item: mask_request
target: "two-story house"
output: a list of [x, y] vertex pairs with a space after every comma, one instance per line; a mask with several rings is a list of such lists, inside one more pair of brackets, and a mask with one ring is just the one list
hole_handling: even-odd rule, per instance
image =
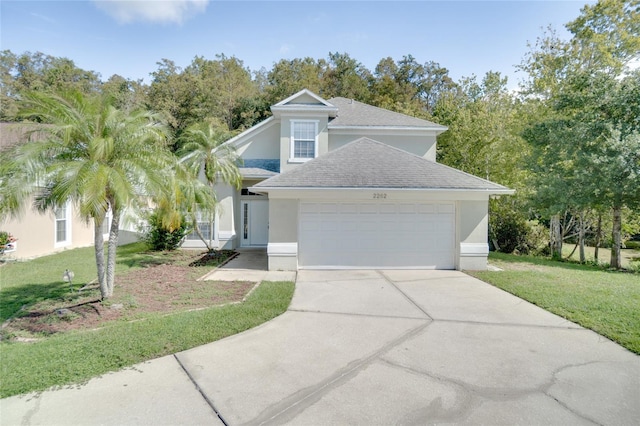
[[[273, 116], [228, 141], [245, 161], [242, 168], [243, 186], [240, 191], [220, 183], [216, 188], [220, 206], [212, 232], [220, 248], [267, 247], [270, 270], [295, 270], [305, 268], [365, 268], [486, 269], [488, 250], [487, 237], [489, 196], [514, 193], [510, 189], [436, 162], [436, 137], [448, 128], [429, 121], [408, 116], [340, 97], [326, 100], [306, 89], [270, 107]], [[199, 245], [196, 239], [185, 241], [185, 247]]]

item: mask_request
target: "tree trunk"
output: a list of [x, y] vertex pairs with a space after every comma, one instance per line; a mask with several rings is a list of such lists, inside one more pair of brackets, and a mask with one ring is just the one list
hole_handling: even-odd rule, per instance
[[562, 239], [562, 235], [560, 223], [560, 215], [552, 215], [550, 223], [550, 239], [551, 257], [558, 260], [562, 258], [562, 246], [563, 242]]
[[579, 242], [575, 244], [574, 247], [571, 252], [566, 258], [567, 260], [571, 259], [577, 249], [579, 245]]
[[597, 265], [599, 258], [599, 248], [601, 244], [602, 228], [602, 213], [598, 211], [598, 218], [596, 234], [595, 246], [594, 255], [594, 259]]
[[585, 251], [585, 226], [584, 213], [581, 213], [579, 219], [579, 247], [580, 263], [584, 263], [586, 262]]
[[621, 213], [622, 207], [619, 205], [614, 205], [613, 210], [612, 242], [611, 252], [610, 267], [617, 269], [621, 269], [621, 225]]
[[106, 273], [106, 292], [102, 295], [104, 300], [105, 299], [112, 297], [113, 293], [115, 276], [116, 251], [118, 242], [120, 213], [117, 209], [112, 209], [112, 219], [108, 242], [107, 262]]
[[102, 217], [102, 220], [96, 220], [94, 217], [94, 247], [97, 271], [97, 276], [102, 299], [104, 299], [107, 292], [107, 287], [105, 279], [105, 269], [104, 246], [104, 240], [102, 231], [102, 227], [105, 217]]
[[213, 249], [212, 244], [210, 244], [200, 231], [198, 224], [197, 216], [194, 215], [192, 219], [192, 224], [194, 228], [194, 230], [198, 236], [205, 245], [207, 247], [208, 251], [212, 251]]

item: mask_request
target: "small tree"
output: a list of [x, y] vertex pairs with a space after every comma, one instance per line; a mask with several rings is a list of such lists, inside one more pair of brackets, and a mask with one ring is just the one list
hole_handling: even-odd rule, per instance
[[[68, 202], [72, 203], [84, 219], [94, 224], [94, 245], [99, 286], [103, 300], [113, 295], [116, 252], [120, 219], [126, 209], [141, 207], [167, 190], [166, 183], [176, 162], [175, 158], [166, 147], [166, 127], [161, 117], [147, 111], [139, 110], [126, 114], [112, 106], [109, 99], [104, 97], [90, 97], [77, 92], [58, 94], [33, 92], [24, 94], [21, 103], [21, 117], [34, 119], [47, 124], [38, 129], [44, 135], [42, 140], [27, 142], [16, 147], [0, 160], [0, 212], [18, 215], [30, 199], [35, 199], [35, 207], [41, 211], [51, 210]], [[102, 226], [109, 208], [112, 213], [106, 260], [106, 265]]]
[[240, 189], [242, 182], [242, 177], [238, 168], [238, 164], [241, 160], [232, 146], [225, 143], [232, 135], [228, 132], [216, 127], [212, 124], [198, 124], [188, 128], [181, 137], [182, 147], [179, 153], [182, 157], [181, 161], [193, 178], [202, 177], [209, 186], [211, 197], [206, 197], [194, 186], [190, 186], [182, 204], [187, 215], [193, 226], [194, 230], [209, 250], [213, 250], [213, 235], [208, 239], [204, 238], [198, 227], [198, 214], [204, 213], [209, 219], [212, 227], [215, 209], [217, 205], [215, 197], [215, 184], [221, 181]]

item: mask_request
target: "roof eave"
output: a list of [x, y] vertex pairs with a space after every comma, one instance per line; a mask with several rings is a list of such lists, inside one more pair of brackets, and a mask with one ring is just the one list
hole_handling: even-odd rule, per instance
[[319, 105], [301, 104], [292, 104], [288, 105], [280, 105], [282, 106], [275, 105], [271, 107], [271, 110], [274, 115], [279, 115], [283, 113], [298, 113], [319, 112], [326, 113], [333, 117], [337, 114], [338, 108], [334, 106]]
[[225, 145], [230, 144], [228, 145], [234, 144], [234, 146], [237, 146], [237, 143], [244, 137], [262, 128], [274, 123], [276, 118], [272, 116], [267, 118], [261, 122], [249, 128], [237, 135], [225, 142], [224, 143]]
[[449, 127], [439, 125], [433, 126], [402, 126], [358, 125], [331, 125], [329, 122], [328, 129], [331, 130], [374, 130], [397, 131], [407, 130], [416, 131], [433, 131], [439, 134], [445, 132]]
[[254, 186], [249, 189], [260, 191], [289, 190], [301, 191], [300, 190], [308, 191], [321, 190], [328, 190], [332, 191], [339, 190], [345, 190], [349, 191], [360, 190], [400, 191], [443, 192], [466, 192], [483, 193], [491, 195], [511, 195], [515, 193], [515, 190], [507, 188], [502, 189], [476, 188], [408, 188], [386, 187], [293, 187], [289, 186], [285, 187], [277, 186]]

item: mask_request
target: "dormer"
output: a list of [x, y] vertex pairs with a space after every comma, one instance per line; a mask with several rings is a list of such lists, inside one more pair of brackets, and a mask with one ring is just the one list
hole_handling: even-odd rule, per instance
[[280, 120], [280, 168], [282, 172], [324, 154], [328, 151], [328, 122], [337, 116], [338, 108], [307, 89], [305, 89], [270, 107], [274, 117]]

